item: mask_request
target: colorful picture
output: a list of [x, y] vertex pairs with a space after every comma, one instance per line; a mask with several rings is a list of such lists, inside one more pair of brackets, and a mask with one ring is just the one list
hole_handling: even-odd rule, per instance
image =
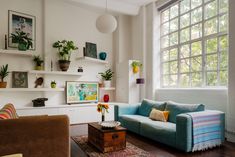
[[[8, 16], [9, 20], [8, 37], [12, 36], [11, 35], [11, 33], [15, 33], [17, 31], [22, 31], [28, 34], [29, 34], [29, 36], [32, 40], [33, 44], [32, 49], [36, 50], [35, 49], [35, 33], [36, 21], [36, 17], [34, 16], [29, 15], [22, 13], [17, 12], [9, 10], [8, 13], [9, 14]], [[16, 48], [18, 45], [15, 41], [10, 38], [9, 39], [9, 44], [8, 42], [9, 47], [11, 47]]]
[[73, 81], [70, 81], [66, 82], [66, 101], [68, 104], [73, 103], [90, 102], [97, 102], [98, 100], [98, 83], [94, 82], [83, 82]]
[[26, 72], [21, 72], [13, 71], [12, 74], [12, 88], [28, 88], [28, 73]]

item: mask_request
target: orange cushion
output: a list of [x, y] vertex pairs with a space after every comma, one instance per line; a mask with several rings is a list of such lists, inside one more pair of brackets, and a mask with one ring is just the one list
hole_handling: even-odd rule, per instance
[[18, 116], [15, 109], [14, 105], [9, 103], [10, 104], [6, 104], [0, 111], [0, 119], [17, 119], [18, 117]]
[[167, 122], [169, 114], [169, 111], [161, 111], [154, 108], [153, 108], [151, 112], [150, 113], [149, 117], [150, 119], [160, 121]]

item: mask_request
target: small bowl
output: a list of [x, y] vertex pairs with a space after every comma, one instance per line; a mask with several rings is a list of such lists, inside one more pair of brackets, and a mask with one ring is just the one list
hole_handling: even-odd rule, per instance
[[112, 129], [116, 127], [121, 125], [121, 123], [117, 121], [105, 121], [98, 123], [103, 127], [101, 128]]

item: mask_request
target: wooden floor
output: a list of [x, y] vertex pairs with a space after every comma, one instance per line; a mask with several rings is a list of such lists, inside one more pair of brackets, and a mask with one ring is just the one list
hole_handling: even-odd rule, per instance
[[[235, 157], [235, 144], [227, 142], [222, 146], [209, 150], [202, 152], [190, 153], [186, 153], [182, 152], [170, 147], [156, 142], [145, 138], [135, 134], [128, 132], [127, 135], [127, 141], [146, 151], [151, 153], [154, 157]], [[73, 125], [70, 130], [71, 136], [80, 135], [86, 135], [88, 130], [88, 129], [87, 125], [83, 124], [85, 125]], [[86, 156], [76, 144], [71, 139], [71, 157], [81, 157]]]

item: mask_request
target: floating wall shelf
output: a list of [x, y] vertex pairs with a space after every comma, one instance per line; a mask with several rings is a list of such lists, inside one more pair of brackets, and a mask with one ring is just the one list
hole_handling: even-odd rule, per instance
[[108, 61], [106, 61], [102, 60], [89, 57], [78, 57], [77, 60], [83, 60], [92, 62], [104, 64], [108, 64]]
[[0, 88], [0, 92], [62, 92], [66, 90], [63, 88]]
[[25, 56], [32, 57], [34, 53], [33, 51], [28, 51], [30, 50], [26, 51], [12, 50], [6, 50], [0, 49], [0, 54], [11, 55]]
[[34, 70], [30, 70], [32, 71], [28, 71], [28, 73], [32, 74], [36, 74], [51, 75], [64, 75], [77, 76], [81, 76], [84, 74], [81, 72], [70, 72], [56, 71], [46, 71]]
[[107, 90], [105, 91], [110, 90], [116, 90], [114, 89], [116, 88], [112, 87], [107, 88], [103, 87], [98, 89], [103, 90]]

